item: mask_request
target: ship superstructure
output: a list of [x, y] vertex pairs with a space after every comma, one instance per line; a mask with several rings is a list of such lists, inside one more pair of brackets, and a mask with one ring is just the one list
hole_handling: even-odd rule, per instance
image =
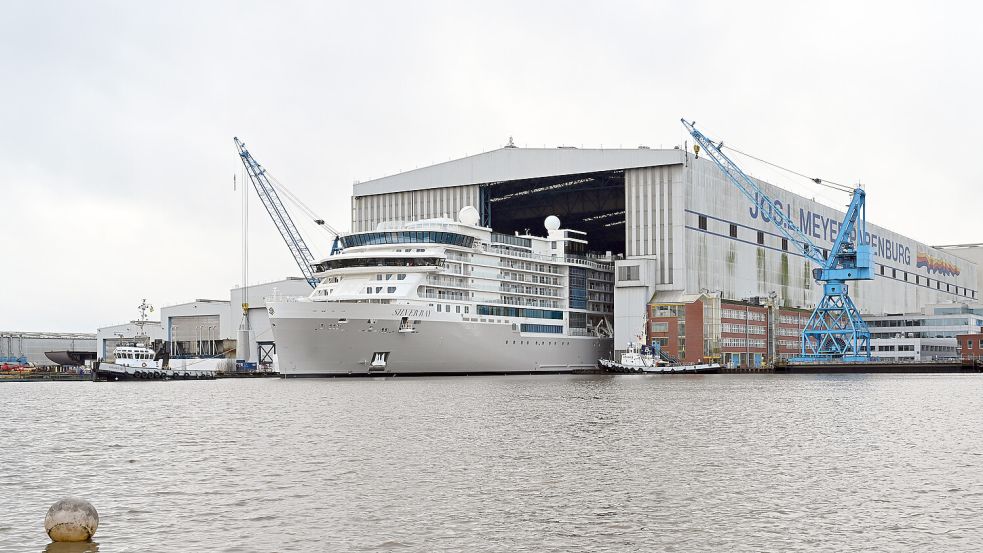
[[310, 297], [269, 299], [267, 305], [277, 345], [280, 372], [288, 376], [383, 374], [466, 374], [528, 372], [564, 372], [592, 367], [612, 349], [614, 258], [589, 253], [585, 233], [560, 228], [560, 221], [552, 215], [545, 220], [546, 238], [525, 233], [503, 234], [478, 225], [478, 212], [472, 207], [463, 208], [457, 219], [441, 218], [405, 223], [380, 223], [376, 230], [340, 236], [341, 251], [313, 265], [319, 282]]

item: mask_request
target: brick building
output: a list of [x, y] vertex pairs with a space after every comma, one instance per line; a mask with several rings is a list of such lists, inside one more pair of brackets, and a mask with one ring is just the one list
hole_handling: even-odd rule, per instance
[[976, 333], [974, 334], [966, 334], [956, 336], [959, 354], [963, 360], [983, 360], [983, 333]]
[[801, 331], [807, 323], [811, 314], [809, 310], [773, 306], [768, 299], [726, 300], [713, 293], [666, 295], [648, 305], [647, 341], [651, 344], [657, 343], [670, 355], [686, 362], [718, 362], [737, 367], [757, 367], [800, 354], [801, 347]]

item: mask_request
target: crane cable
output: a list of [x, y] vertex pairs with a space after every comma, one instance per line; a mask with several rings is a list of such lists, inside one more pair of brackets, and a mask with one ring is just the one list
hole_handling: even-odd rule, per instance
[[[853, 192], [853, 188], [842, 184], [816, 177], [812, 177], [796, 171], [765, 160], [739, 150], [727, 144], [728, 149], [734, 152], [749, 158], [766, 164], [779, 169], [807, 179], [817, 184], [825, 186], [834, 190], [851, 193]], [[718, 144], [718, 149], [723, 149], [723, 144]]]
[[285, 186], [273, 175], [266, 171], [266, 175], [277, 190], [285, 195], [288, 201], [303, 212], [307, 216], [320, 227], [335, 236], [339, 236], [341, 233], [328, 224], [298, 197]]

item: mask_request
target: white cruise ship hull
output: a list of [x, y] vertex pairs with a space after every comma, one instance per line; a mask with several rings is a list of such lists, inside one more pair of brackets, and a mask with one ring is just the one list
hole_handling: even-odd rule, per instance
[[288, 377], [402, 375], [542, 373], [558, 373], [595, 368], [598, 359], [612, 355], [613, 340], [604, 338], [522, 333], [509, 320], [493, 317], [480, 317], [474, 314], [440, 313], [431, 308], [396, 304], [302, 301], [267, 302], [274, 335], [280, 373]]

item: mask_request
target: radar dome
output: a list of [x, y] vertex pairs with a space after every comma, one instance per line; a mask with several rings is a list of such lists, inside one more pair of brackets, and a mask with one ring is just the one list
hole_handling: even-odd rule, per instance
[[472, 206], [465, 206], [460, 211], [458, 215], [458, 219], [463, 225], [474, 226], [478, 224], [480, 218], [478, 210]]
[[545, 228], [549, 231], [555, 231], [559, 229], [561, 225], [559, 218], [554, 215], [550, 215], [545, 219], [544, 224]]

